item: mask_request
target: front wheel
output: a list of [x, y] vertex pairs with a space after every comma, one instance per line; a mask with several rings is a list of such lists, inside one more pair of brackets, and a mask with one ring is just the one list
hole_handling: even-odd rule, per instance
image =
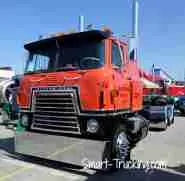
[[104, 171], [113, 172], [119, 170], [117, 169], [121, 169], [120, 167], [124, 165], [119, 165], [119, 163], [125, 163], [130, 160], [130, 143], [127, 136], [125, 128], [123, 125], [119, 125], [116, 129], [113, 135], [113, 137], [110, 151], [109, 155], [111, 155], [108, 159], [108, 160], [110, 164], [109, 164], [108, 168], [103, 168]]
[[[126, 132], [124, 125], [119, 125], [114, 134], [113, 141], [112, 153], [113, 157], [113, 166], [116, 167], [117, 171], [119, 168], [120, 170], [118, 162], [122, 162], [122, 163], [126, 162], [130, 160], [130, 143], [127, 135]], [[116, 164], [115, 162], [116, 159]]]

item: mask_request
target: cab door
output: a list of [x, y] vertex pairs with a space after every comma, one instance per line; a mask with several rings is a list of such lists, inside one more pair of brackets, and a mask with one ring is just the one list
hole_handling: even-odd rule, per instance
[[125, 56], [123, 47], [118, 43], [116, 41], [112, 41], [111, 54], [111, 63], [113, 71], [113, 75], [115, 84], [115, 89], [117, 92], [116, 96], [114, 98], [114, 103], [115, 109], [120, 110], [129, 110], [131, 105], [131, 100], [130, 85], [130, 80], [128, 80], [128, 73], [126, 69], [126, 62], [125, 60], [126, 56]]

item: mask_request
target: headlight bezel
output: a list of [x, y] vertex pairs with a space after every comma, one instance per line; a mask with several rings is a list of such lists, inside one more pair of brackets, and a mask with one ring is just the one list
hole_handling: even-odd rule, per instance
[[88, 120], [87, 123], [87, 127], [86, 131], [90, 133], [94, 134], [98, 133], [100, 126], [100, 125], [98, 121], [99, 120], [97, 120], [93, 118], [92, 118]]

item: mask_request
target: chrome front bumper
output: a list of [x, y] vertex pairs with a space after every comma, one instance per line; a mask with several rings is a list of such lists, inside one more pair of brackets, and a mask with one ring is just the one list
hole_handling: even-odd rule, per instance
[[15, 152], [26, 155], [34, 156], [51, 160], [57, 161], [66, 162], [83, 166], [83, 161], [86, 160], [95, 161], [99, 161], [104, 160], [105, 155], [108, 150], [110, 147], [110, 142], [106, 141], [101, 141], [86, 139], [69, 137], [65, 136], [57, 135], [44, 134], [32, 132], [22, 131], [17, 131], [15, 134]]

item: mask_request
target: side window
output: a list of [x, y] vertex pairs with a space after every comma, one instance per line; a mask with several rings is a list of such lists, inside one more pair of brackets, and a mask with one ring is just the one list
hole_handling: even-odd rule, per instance
[[49, 62], [49, 57], [43, 55], [35, 54], [31, 54], [29, 58], [28, 65], [27, 63], [26, 71], [30, 72], [29, 71], [33, 72], [36, 71], [48, 70], [49, 66], [48, 68]]
[[35, 58], [35, 68], [36, 72], [38, 70], [47, 70], [48, 69], [49, 57], [42, 55], [35, 55], [34, 60]]
[[[118, 67], [121, 67], [122, 65], [122, 59], [120, 53], [121, 53], [118, 45], [114, 43], [112, 43], [112, 65], [114, 65]], [[122, 49], [121, 50], [122, 52]]]

